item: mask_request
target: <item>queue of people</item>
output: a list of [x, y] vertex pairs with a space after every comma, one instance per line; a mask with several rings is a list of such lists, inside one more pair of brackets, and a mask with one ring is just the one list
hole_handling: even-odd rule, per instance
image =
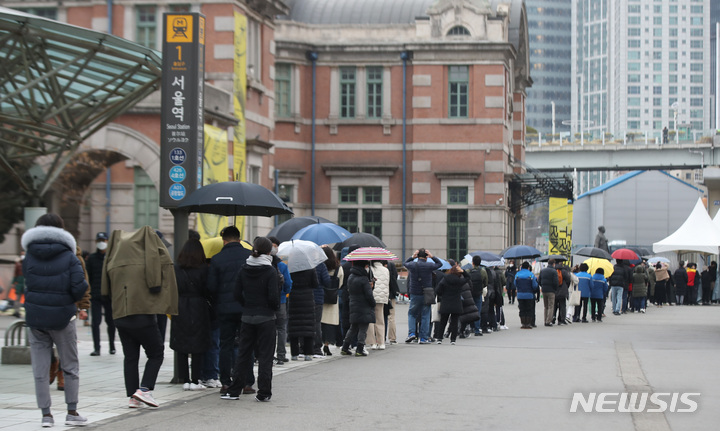
[[[223, 249], [208, 260], [198, 234], [192, 230], [175, 263], [158, 233], [148, 226], [132, 232], [97, 233], [96, 251], [87, 257], [87, 265], [59, 216], [47, 213], [22, 237], [22, 245], [28, 254], [21, 266], [26, 299], [25, 304], [37, 398], [44, 428], [54, 425], [48, 388], [54, 377], [62, 375], [67, 407], [65, 425], [83, 426], [88, 420], [77, 412], [79, 368], [74, 321], [87, 318], [88, 307], [92, 309], [93, 357], [101, 356], [99, 323], [105, 318], [110, 355], [115, 353], [114, 336], [118, 332], [124, 356], [124, 379], [129, 408], [160, 406], [152, 394], [164, 356], [164, 327], [159, 316], [172, 315], [169, 346], [177, 353], [178, 376], [184, 390], [220, 389], [221, 400], [238, 400], [244, 394], [255, 394], [255, 401], [268, 402], [272, 397], [272, 368], [290, 362], [332, 355], [332, 345], [340, 349], [340, 355], [368, 356], [370, 350], [383, 350], [396, 343], [395, 308], [399, 291], [396, 266], [385, 261], [341, 261], [329, 246], [323, 247], [327, 260], [314, 268], [293, 272], [276, 255], [280, 241], [272, 237], [256, 237], [249, 251], [240, 244], [240, 231], [232, 225], [222, 230]], [[698, 275], [695, 263], [682, 264], [672, 274], [664, 264], [631, 266], [625, 261], [618, 261], [608, 279], [601, 267], [591, 273], [586, 263], [571, 268], [551, 259], [536, 277], [529, 262], [488, 268], [477, 255], [465, 269], [451, 258], [448, 269], [440, 270], [443, 263], [427, 249], [416, 250], [406, 261], [409, 299], [407, 344], [441, 344], [447, 338], [452, 346], [460, 339], [506, 330], [505, 297], [510, 305], [517, 305], [522, 330], [537, 327], [535, 305], [543, 298], [542, 323], [548, 327], [579, 322], [593, 322], [603, 322], [607, 299], [615, 316], [631, 311], [645, 313], [648, 304], [694, 305], [700, 287], [704, 304], [709, 304], [718, 265], [714, 262]], [[139, 364], [141, 347], [148, 359], [140, 377]], [[54, 358], [53, 345], [57, 347], [58, 357]], [[256, 380], [253, 365], [258, 364]], [[289, 359], [285, 343], [290, 345]]]

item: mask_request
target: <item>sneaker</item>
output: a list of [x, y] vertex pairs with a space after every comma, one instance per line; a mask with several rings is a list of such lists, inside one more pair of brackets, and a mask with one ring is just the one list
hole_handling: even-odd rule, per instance
[[414, 334], [410, 334], [406, 340], [404, 341], [407, 343], [411, 343], [417, 339], [417, 336]]
[[340, 354], [344, 356], [350, 356], [352, 353], [348, 350], [343, 350], [345, 349], [341, 350]]
[[364, 351], [366, 349], [363, 349], [363, 351], [356, 351], [355, 354], [356, 357], [365, 357], [369, 355]]
[[86, 426], [88, 422], [87, 423], [87, 418], [84, 417], [76, 413], [75, 415], [69, 414], [66, 415], [65, 425], [68, 426]]
[[452, 342], [449, 344], [454, 345], [457, 343], [455, 341], [450, 341]]
[[507, 330], [510, 328], [506, 325], [502, 325], [500, 328], [503, 330]]
[[430, 344], [430, 341], [426, 339], [420, 339], [418, 343], [421, 344]]
[[211, 379], [202, 381], [199, 382], [207, 388], [221, 388], [222, 386], [221, 382], [219, 380], [215, 379]]
[[42, 427], [53, 427], [54, 425], [54, 418], [51, 416], [44, 416], [43, 415], [41, 425], [42, 423]]
[[371, 350], [378, 350], [378, 344], [372, 344], [371, 346]]
[[220, 398], [223, 400], [239, 400], [239, 395], [233, 395], [229, 393], [227, 393], [223, 395], [222, 394]]
[[397, 341], [395, 340], [391, 340], [387, 343], [391, 345], [397, 344]]
[[436, 343], [436, 344], [441, 345], [442, 344], [442, 340], [438, 340]]
[[144, 404], [136, 399], [131, 397], [129, 400], [128, 404], [128, 408], [142, 408]]
[[268, 397], [257, 395], [256, 394], [255, 400], [258, 402], [268, 402], [271, 400], [271, 396], [266, 396]]
[[378, 344], [378, 349], [380, 350], [384, 350], [386, 349], [386, 345], [384, 344], [380, 344], [379, 346]]
[[92, 352], [91, 351], [90, 356], [100, 356], [100, 352], [96, 350]]
[[369, 355], [369, 351], [367, 350], [366, 346], [363, 346], [363, 352], [366, 356]]
[[273, 364], [276, 365], [282, 365], [285, 363], [280, 359], [274, 359]]
[[306, 355], [304, 359], [306, 361], [312, 361], [313, 357], [314, 356], [308, 355]]
[[193, 391], [203, 390], [207, 388], [207, 387], [202, 384], [197, 384], [191, 383], [188, 390]]
[[[324, 355], [322, 354], [314, 354], [313, 353], [312, 358], [324, 358]], [[307, 356], [305, 360], [309, 360], [307, 358]]]
[[476, 332], [475, 331], [474, 336], [483, 336], [482, 332]]
[[151, 391], [143, 391], [139, 388], [133, 395], [132, 397], [144, 403], [149, 406], [154, 407], [159, 407], [159, 405], [152, 395]]
[[184, 383], [183, 386], [183, 391], [189, 391], [190, 389], [190, 385], [192, 384], [188, 383]]
[[298, 361], [299, 360], [299, 356], [295, 355], [297, 356], [293, 356], [290, 358], [294, 361]]
[[644, 314], [646, 311], [645, 309], [641, 309], [640, 312]]

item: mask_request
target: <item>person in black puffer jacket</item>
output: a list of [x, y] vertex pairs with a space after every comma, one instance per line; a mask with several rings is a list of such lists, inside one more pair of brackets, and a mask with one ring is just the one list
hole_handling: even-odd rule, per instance
[[[198, 390], [207, 388], [198, 381], [204, 365], [204, 354], [210, 347], [211, 316], [208, 301], [210, 295], [207, 284], [208, 267], [203, 247], [200, 241], [196, 239], [189, 239], [181, 250], [174, 268], [178, 287], [178, 315], [171, 320], [170, 346], [177, 354], [178, 377], [183, 383], [183, 390]], [[192, 354], [192, 377], [188, 370], [188, 357]]]
[[257, 237], [253, 243], [253, 251], [238, 275], [234, 296], [244, 309], [239, 337], [238, 361], [234, 368], [233, 381], [222, 399], [237, 400], [246, 386], [244, 370], [253, 365], [252, 355], [254, 351], [258, 361], [258, 390], [255, 399], [262, 402], [270, 401], [272, 393], [272, 377], [273, 355], [275, 347], [275, 314], [280, 304], [280, 293], [278, 272], [272, 265], [272, 243], [267, 237]]
[[463, 313], [463, 306], [462, 291], [469, 287], [468, 280], [465, 275], [463, 270], [457, 265], [455, 261], [450, 260], [451, 268], [438, 285], [436, 291], [439, 303], [439, 311], [441, 316], [441, 320], [435, 327], [435, 333], [434, 337], [438, 344], [442, 344], [443, 334], [449, 319], [450, 323], [450, 336], [451, 344], [455, 343], [458, 333], [458, 324], [460, 315]]
[[291, 277], [293, 281], [293, 286], [288, 299], [288, 334], [290, 342], [292, 360], [297, 360], [302, 346], [302, 351], [306, 361], [312, 360], [314, 339], [315, 335], [315, 309], [314, 290], [318, 283], [316, 270], [314, 268], [302, 271], [292, 272]]
[[57, 346], [58, 354], [65, 379], [65, 398], [67, 405], [67, 414], [65, 424], [70, 425], [87, 425], [87, 420], [76, 412], [79, 388], [79, 365], [77, 351], [75, 318], [78, 311], [75, 303], [83, 298], [88, 286], [82, 265], [76, 255], [76, 242], [72, 235], [64, 229], [64, 223], [61, 217], [49, 212], [38, 219], [35, 227], [25, 232], [21, 239], [22, 248], [26, 250], [26, 256], [22, 263], [22, 268], [25, 279], [25, 296], [26, 324], [29, 328], [28, 335], [37, 402], [43, 414], [42, 427], [52, 426], [54, 422], [51, 412], [51, 399], [49, 391], [49, 374], [53, 345]]
[[355, 356], [368, 356], [364, 349], [367, 332], [370, 323], [376, 322], [374, 309], [376, 304], [372, 291], [368, 270], [365, 268], [369, 266], [369, 261], [353, 261], [348, 282], [350, 321], [351, 326], [346, 335], [341, 352], [342, 355], [351, 355], [349, 348], [351, 341], [357, 338], [357, 343]]

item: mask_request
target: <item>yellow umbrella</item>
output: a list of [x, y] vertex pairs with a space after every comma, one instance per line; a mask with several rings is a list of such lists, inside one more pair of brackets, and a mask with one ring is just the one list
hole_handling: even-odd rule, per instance
[[[222, 250], [224, 244], [222, 238], [218, 236], [219, 237], [210, 238], [201, 240], [207, 260], [211, 258]], [[243, 247], [249, 250], [252, 250], [252, 245], [243, 240], [239, 241]]]
[[597, 268], [603, 268], [605, 278], [609, 278], [612, 274], [614, 270], [613, 264], [609, 261], [605, 259], [597, 258], [590, 258], [582, 262], [588, 265], [589, 269], [589, 273], [594, 275]]

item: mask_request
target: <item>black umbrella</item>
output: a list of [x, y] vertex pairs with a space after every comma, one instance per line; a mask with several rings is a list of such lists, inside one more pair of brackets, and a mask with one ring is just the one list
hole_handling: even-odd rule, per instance
[[333, 222], [322, 217], [314, 216], [304, 216], [302, 217], [296, 217], [286, 221], [276, 226], [269, 232], [267, 236], [274, 236], [281, 242], [289, 241], [296, 232], [303, 228], [312, 224], [327, 223], [333, 223]]
[[384, 242], [374, 235], [368, 233], [358, 232], [352, 235], [351, 237], [340, 243], [337, 243], [334, 248], [336, 250], [341, 250], [345, 247], [349, 247], [351, 245], [357, 245], [361, 247], [378, 247], [387, 248]]
[[599, 258], [609, 260], [613, 259], [609, 253], [602, 249], [594, 247], [582, 247], [572, 254], [583, 256]]
[[533, 247], [525, 245], [514, 245], [504, 250], [502, 256], [506, 259], [527, 259], [539, 257], [543, 254], [540, 251]]
[[542, 262], [546, 262], [550, 259], [554, 259], [556, 261], [566, 261], [568, 260], [566, 256], [560, 255], [546, 255], [548, 256], [543, 256], [537, 259], [538, 261]]
[[292, 210], [273, 192], [259, 185], [245, 182], [222, 182], [201, 187], [190, 194], [178, 207], [193, 212], [206, 213], [226, 216], [249, 215], [268, 217], [283, 214], [293, 214]]

